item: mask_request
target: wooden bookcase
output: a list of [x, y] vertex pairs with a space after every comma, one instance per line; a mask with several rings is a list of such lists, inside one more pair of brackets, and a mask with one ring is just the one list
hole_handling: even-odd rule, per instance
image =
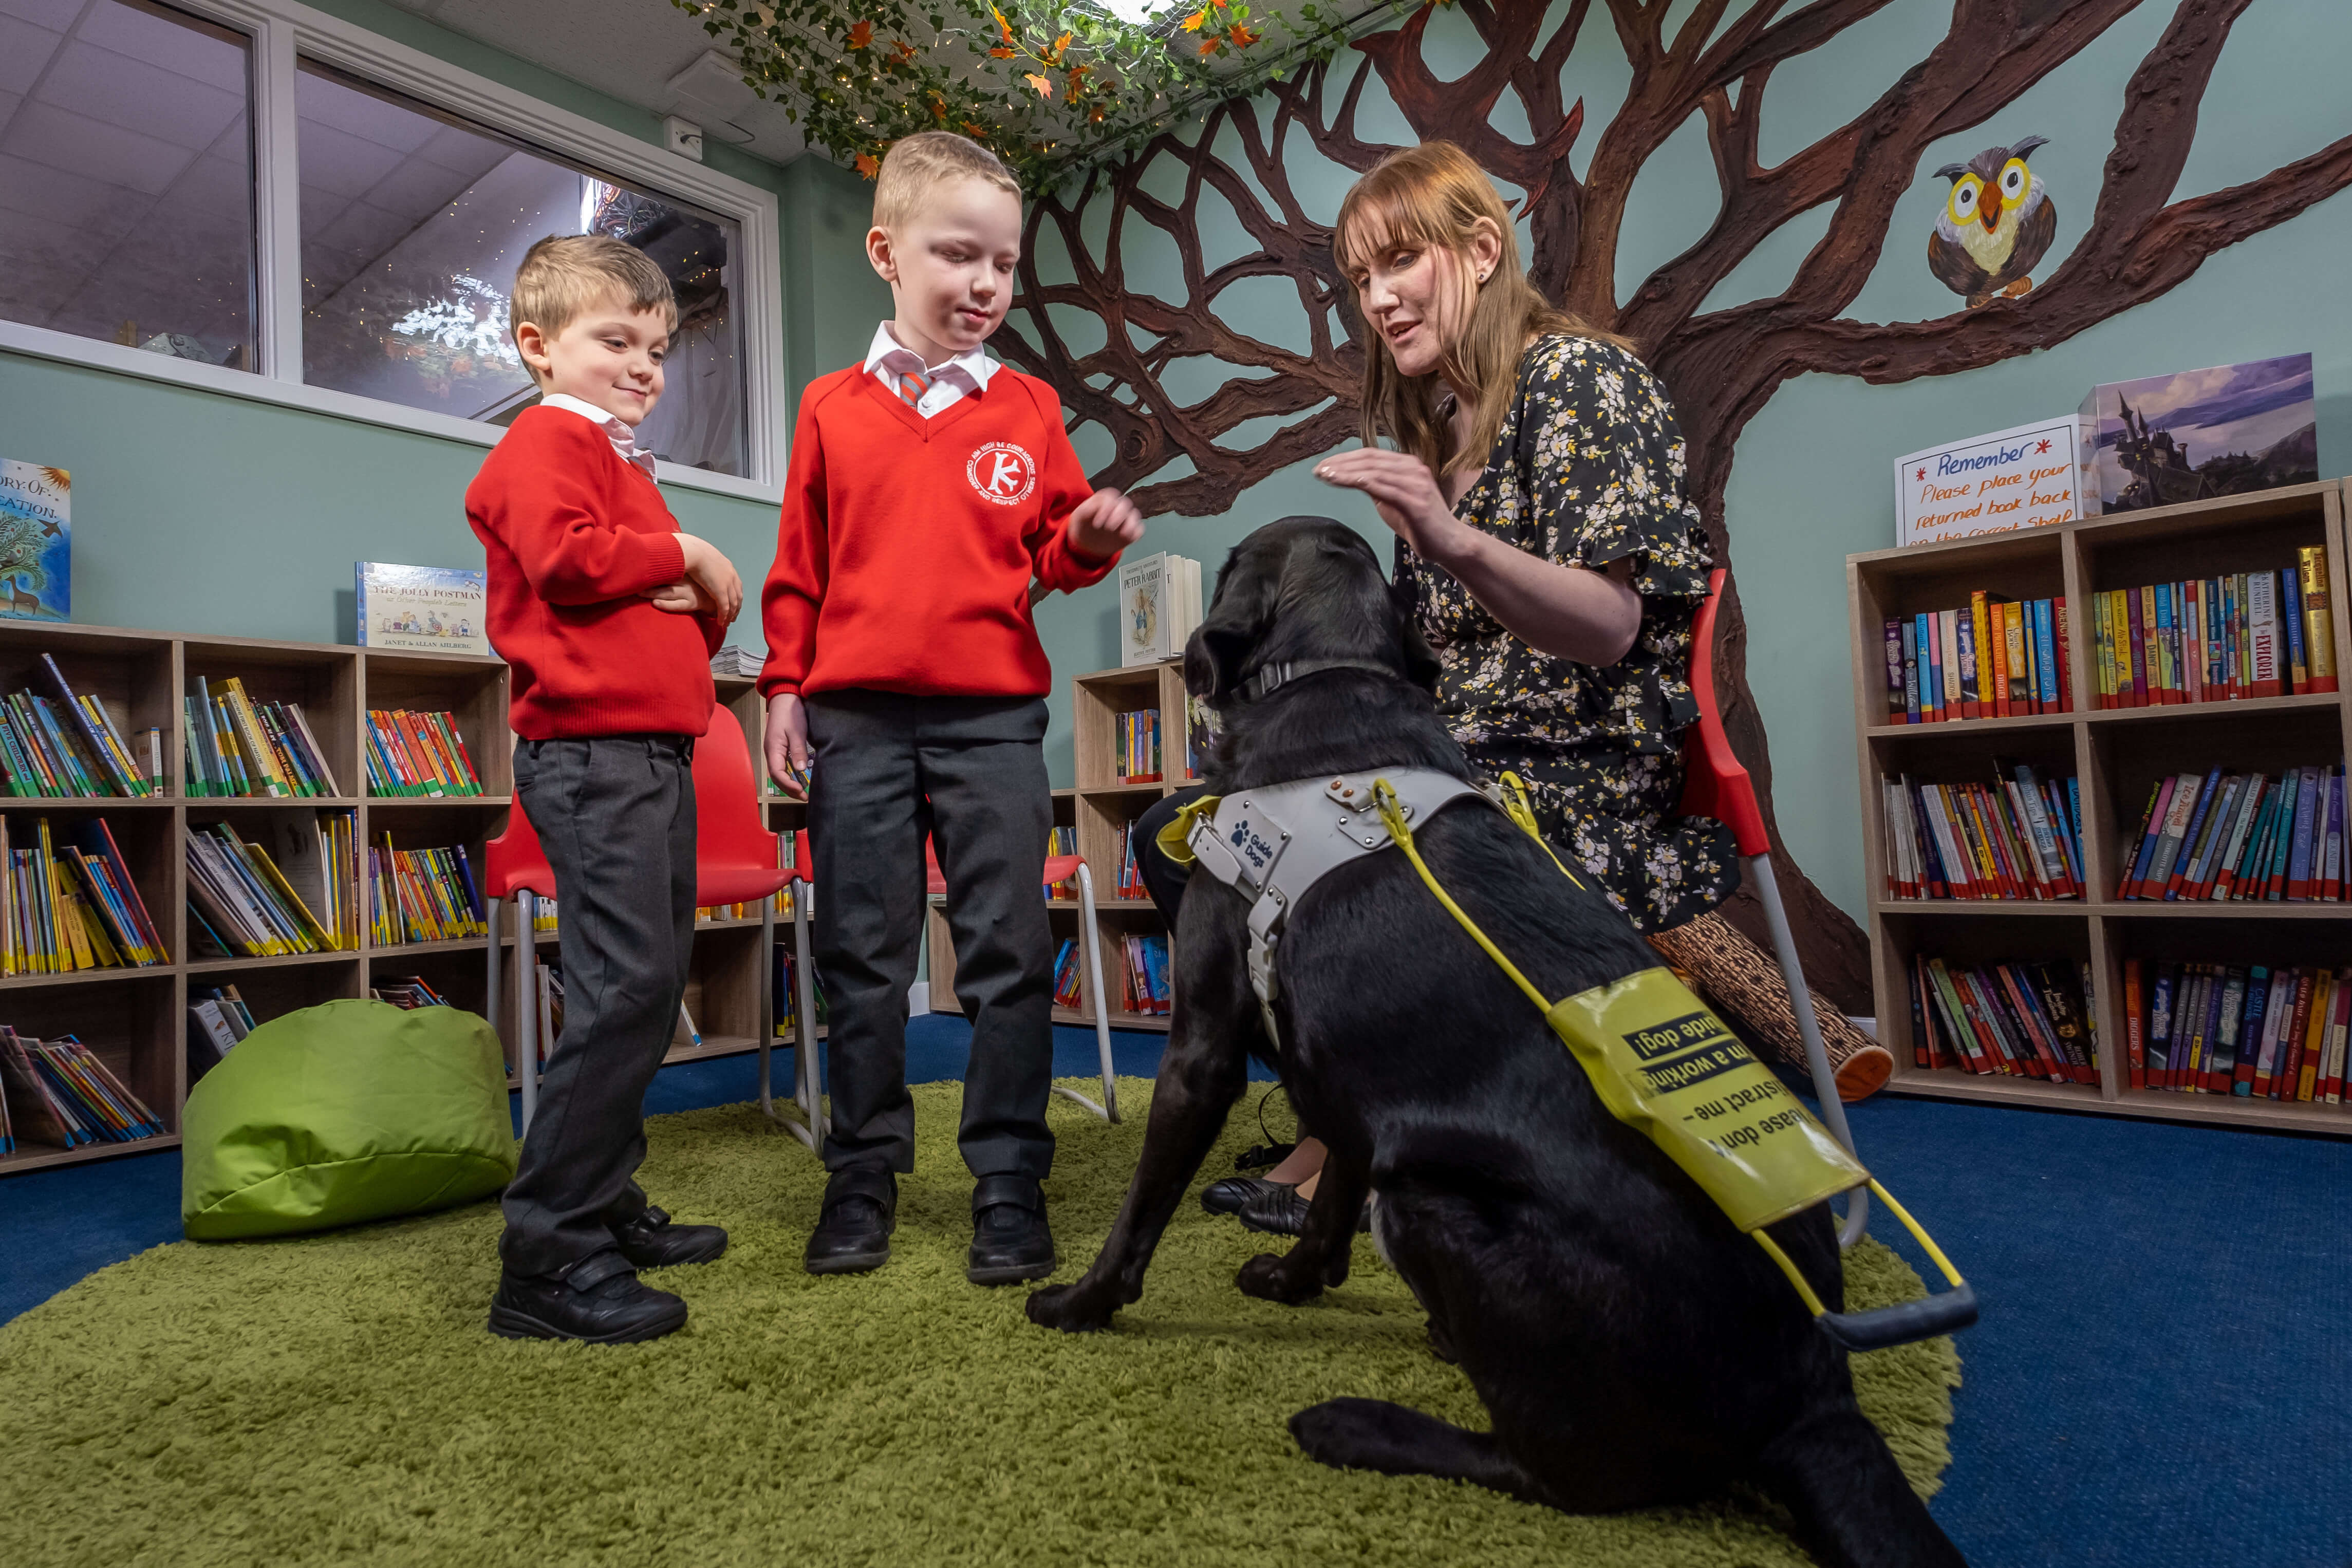
[[[419, 975], [457, 1006], [481, 1013], [486, 1007], [486, 938], [375, 946], [362, 906], [359, 950], [266, 958], [194, 957], [189, 944], [184, 843], [190, 826], [226, 821], [243, 837], [266, 838], [273, 820], [341, 811], [353, 815], [360, 843], [406, 848], [463, 844], [478, 878], [485, 870], [485, 842], [504, 830], [512, 785], [507, 666], [496, 658], [0, 619], [0, 691], [48, 690], [35, 676], [41, 653], [52, 656], [72, 688], [100, 700], [148, 767], [144, 731], [161, 729], [166, 795], [152, 798], [0, 799], [13, 823], [105, 818], [173, 962], [152, 966], [0, 978], [0, 1020], [34, 1037], [75, 1034], [166, 1122], [166, 1135], [128, 1143], [96, 1143], [70, 1151], [23, 1143], [0, 1161], [0, 1174], [176, 1146], [189, 1079], [186, 1037], [189, 987], [234, 984], [258, 1021], [333, 999], [359, 997], [395, 976]], [[181, 700], [198, 675], [214, 684], [234, 675], [256, 700], [299, 702], [342, 795], [295, 800], [188, 796], [184, 792]], [[452, 711], [486, 792], [479, 797], [368, 798], [362, 738], [367, 710], [399, 708]], [[756, 918], [698, 922], [689, 1006], [703, 1033], [701, 1047], [671, 1052], [670, 1061], [754, 1049], [761, 993], [770, 970]], [[749, 679], [718, 678], [719, 694], [759, 754], [762, 707]], [[770, 796], [763, 810], [777, 829], [800, 826], [801, 804]], [[515, 965], [507, 963], [508, 1016], [494, 1020], [511, 1054]], [[557, 933], [536, 932], [536, 946], [552, 951]]]
[[[2352, 639], [2347, 619], [2345, 485], [2329, 481], [1961, 541], [1852, 555], [1847, 563], [1868, 915], [1878, 1034], [1895, 1059], [1889, 1092], [2352, 1136], [2352, 1108], [2129, 1088], [2122, 980], [2126, 959], [2334, 965], [2352, 961], [2352, 904], [2116, 901], [2113, 898], [2151, 784], [2158, 775], [2218, 765], [2264, 772], [2343, 761], [2352, 726], [2352, 680], [2341, 673]], [[2097, 710], [2086, 604], [2099, 591], [2294, 564], [2297, 546], [2325, 545], [2340, 689], [2338, 692], [2132, 709]], [[2088, 899], [2051, 903], [1888, 900], [1881, 779], [1906, 773], [1940, 783], [1990, 780], [1995, 755], [2079, 779]], [[1918, 612], [1962, 607], [1978, 588], [2021, 599], [2065, 595], [2071, 621], [2067, 658], [2075, 708], [2073, 712], [1916, 725], [1888, 723], [1884, 622]], [[2095, 1088], [1915, 1066], [1910, 963], [1916, 952], [1970, 963], [2068, 959], [2090, 963], [2102, 1078]]]
[[[1072, 680], [1072, 712], [1076, 787], [1055, 791], [1055, 824], [1076, 826], [1078, 847], [1093, 876], [1106, 986], [1116, 987], [1122, 970], [1118, 943], [1126, 935], [1164, 933], [1165, 926], [1149, 898], [1120, 899], [1113, 895], [1120, 862], [1118, 832], [1166, 795], [1198, 781], [1184, 769], [1186, 697], [1180, 659], [1081, 675]], [[1155, 709], [1160, 712], [1163, 772], [1159, 782], [1128, 783], [1117, 776], [1116, 714]], [[929, 996], [933, 1011], [961, 1012], [953, 986], [955, 956], [940, 899], [933, 899], [929, 912]], [[1082, 914], [1077, 900], [1048, 900], [1055, 947], [1077, 935]], [[1116, 1028], [1167, 1032], [1169, 1016], [1113, 1008], [1108, 1021]], [[1055, 1008], [1055, 1022], [1092, 1026], [1096, 999], [1084, 994], [1079, 1009]]]

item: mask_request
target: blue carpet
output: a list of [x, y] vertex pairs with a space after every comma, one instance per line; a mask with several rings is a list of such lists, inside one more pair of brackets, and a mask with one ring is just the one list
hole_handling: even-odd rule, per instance
[[[1932, 1510], [1977, 1568], [2342, 1568], [2352, 1562], [2352, 1286], [2343, 1246], [2352, 1206], [2352, 1144], [1948, 1104], [1883, 1096], [1851, 1110], [1857, 1139], [1874, 1170], [1934, 1232], [1985, 1301], [1985, 1321], [1960, 1338], [1965, 1384], [1956, 1394], [1952, 1467]], [[96, 1268], [177, 1237], [178, 1155], [168, 1152], [8, 1178], [0, 1194], [0, 1321], [19, 1313]], [[753, 1059], [743, 1056], [665, 1068], [646, 1099], [652, 1113], [744, 1100], [756, 1092]], [[970, 1033], [961, 1017], [934, 1015], [909, 1026], [908, 1079], [917, 1082], [961, 1076]], [[1165, 1037], [1114, 1035], [1117, 1070], [1150, 1077]], [[1092, 1034], [1056, 1029], [1056, 1074], [1095, 1072]], [[1930, 1273], [1898, 1227], [1882, 1217], [1873, 1228]], [[1280, 1134], [1289, 1117], [1279, 1108], [1267, 1120]]]

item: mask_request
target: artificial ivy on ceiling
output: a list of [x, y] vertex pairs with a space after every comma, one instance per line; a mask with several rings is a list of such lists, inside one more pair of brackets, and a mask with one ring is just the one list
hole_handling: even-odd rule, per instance
[[1101, 0], [1097, 3], [994, 4], [980, 0], [669, 0], [696, 17], [740, 66], [747, 87], [781, 106], [802, 126], [806, 141], [871, 178], [891, 142], [921, 130], [955, 130], [994, 150], [1032, 191], [1045, 189], [1082, 168], [1133, 151], [1204, 102], [1241, 95], [1332, 54], [1360, 28], [1400, 11], [1449, 0], [1267, 0], [1260, 12], [1244, 0]]

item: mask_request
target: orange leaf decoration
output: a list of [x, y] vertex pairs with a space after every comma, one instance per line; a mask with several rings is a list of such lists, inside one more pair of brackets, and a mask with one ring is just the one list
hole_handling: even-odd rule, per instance
[[1066, 51], [1072, 41], [1073, 35], [1066, 31], [1058, 37], [1054, 46], [1054, 53], [1057, 57]]
[[1230, 43], [1236, 48], [1246, 47], [1260, 38], [1262, 34], [1244, 26], [1236, 26], [1230, 34]]
[[1089, 113], [1088, 118], [1090, 123], [1101, 123], [1106, 117], [1106, 108], [1098, 102], [1094, 105]]
[[891, 58], [893, 63], [903, 64], [910, 60], [916, 53], [915, 46], [904, 40], [894, 40], [894, 47]]
[[1195, 13], [1185, 18], [1182, 24], [1184, 29], [1190, 31], [1200, 31], [1207, 18], [1206, 9]]
[[1223, 46], [1222, 40], [1213, 37], [1203, 40], [1200, 47], [1199, 53], [1205, 56], [1219, 51]]
[[1034, 73], [1027, 73], [1024, 79], [1041, 97], [1050, 99], [1052, 95], [1052, 85], [1050, 79], [1042, 75]]
[[855, 166], [857, 174], [869, 180], [876, 179], [878, 174], [879, 162], [869, 153], [861, 153], [855, 159]]
[[967, 135], [975, 140], [985, 141], [989, 135], [989, 132], [984, 128], [967, 120], [961, 122], [961, 130]]
[[862, 50], [869, 47], [873, 32], [873, 23], [869, 20], [861, 20], [853, 26], [846, 37], [850, 48]]
[[1088, 65], [1084, 63], [1067, 68], [1067, 75], [1075, 84], [1093, 68]]
[[992, 47], [989, 52], [992, 58], [1015, 58], [1015, 52], [1012, 47]]

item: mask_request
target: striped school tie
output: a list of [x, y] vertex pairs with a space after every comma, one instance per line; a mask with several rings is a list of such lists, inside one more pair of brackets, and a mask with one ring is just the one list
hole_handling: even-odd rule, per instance
[[919, 369], [900, 372], [897, 380], [897, 389], [903, 401], [910, 407], [919, 410], [920, 399], [932, 384], [932, 378]]

